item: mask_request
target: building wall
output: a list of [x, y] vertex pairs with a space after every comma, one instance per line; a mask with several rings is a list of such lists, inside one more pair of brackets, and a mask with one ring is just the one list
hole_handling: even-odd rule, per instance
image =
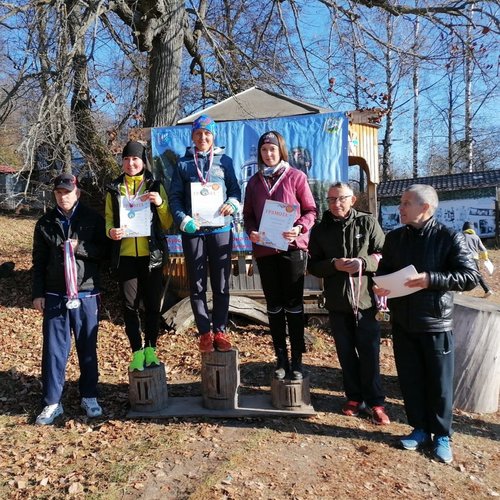
[[[474, 224], [475, 231], [481, 238], [492, 238], [496, 236], [496, 211], [495, 207], [496, 191], [495, 187], [465, 190], [453, 192], [438, 193], [440, 200], [439, 206], [436, 212], [436, 218], [445, 225], [456, 230], [461, 230], [464, 222], [468, 221]], [[383, 230], [387, 232], [400, 226], [399, 217], [399, 198], [382, 198], [380, 202], [380, 220]]]
[[22, 199], [22, 194], [25, 188], [25, 181], [14, 174], [0, 174], [0, 208], [9, 210], [14, 209], [18, 206]]

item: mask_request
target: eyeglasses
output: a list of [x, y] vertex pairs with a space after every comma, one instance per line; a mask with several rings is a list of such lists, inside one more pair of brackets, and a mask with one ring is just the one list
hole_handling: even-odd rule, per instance
[[349, 198], [353, 196], [354, 195], [343, 195], [345, 196], [333, 197], [327, 197], [327, 202], [332, 204], [337, 202], [338, 200], [340, 203], [344, 203]]

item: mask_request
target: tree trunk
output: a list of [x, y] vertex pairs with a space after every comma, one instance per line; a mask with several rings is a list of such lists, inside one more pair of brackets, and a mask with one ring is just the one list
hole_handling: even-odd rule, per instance
[[[472, 84], [473, 62], [472, 22], [467, 22], [467, 30], [466, 43], [464, 48], [465, 66], [465, 120], [465, 135], [464, 140], [465, 144], [466, 162], [467, 172], [473, 172], [473, 149], [472, 126]], [[471, 4], [469, 11], [470, 20], [472, 19], [473, 13], [473, 5]]]
[[184, 2], [174, 1], [166, 22], [159, 33], [153, 38], [152, 49], [149, 53], [149, 83], [144, 126], [149, 127], [175, 125], [178, 119], [178, 115], [180, 92], [180, 79], [183, 42]]
[[87, 57], [85, 51], [85, 38], [76, 38], [76, 33], [82, 22], [80, 7], [72, 4], [68, 20], [71, 41], [75, 48], [73, 60], [73, 90], [71, 102], [71, 115], [75, 130], [78, 147], [84, 155], [93, 173], [99, 173], [98, 178], [104, 185], [119, 173], [120, 169], [106, 144], [101, 139], [101, 135], [96, 126], [91, 110], [91, 102], [88, 73]]
[[454, 166], [453, 149], [453, 98], [454, 84], [453, 76], [452, 74], [449, 80], [448, 93], [447, 125], [448, 152], [448, 174], [452, 174]]
[[[418, 178], [418, 157], [419, 135], [419, 87], [420, 83], [419, 66], [418, 58], [414, 56], [413, 67], [413, 100], [414, 104], [413, 115], [413, 177], [414, 179]], [[419, 20], [418, 17], [415, 21], [415, 33], [414, 51], [416, 54], [419, 44], [419, 29], [420, 27]]]
[[387, 108], [386, 125], [383, 142], [382, 169], [382, 180], [385, 181], [390, 180], [391, 176], [392, 160], [392, 144], [393, 122], [393, 92], [394, 88], [393, 77], [393, 68], [392, 51], [391, 47], [393, 38], [393, 30], [392, 19], [387, 15], [386, 25], [387, 35], [387, 44], [385, 48], [385, 63], [386, 85], [386, 104]]

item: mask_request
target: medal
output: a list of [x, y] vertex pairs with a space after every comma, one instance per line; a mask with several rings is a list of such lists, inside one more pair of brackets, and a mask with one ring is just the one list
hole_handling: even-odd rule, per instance
[[78, 299], [68, 299], [66, 303], [66, 308], [70, 310], [71, 309], [75, 309], [81, 306], [81, 301]]
[[389, 311], [385, 311], [379, 310], [376, 314], [375, 319], [380, 322], [389, 322], [390, 320], [390, 316]]
[[130, 210], [128, 213], [128, 217], [129, 219], [133, 219], [135, 216], [136, 215], [134, 210]]
[[209, 194], [209, 193], [208, 189], [204, 188], [202, 190], [201, 188], [200, 194], [203, 196], [205, 196]]

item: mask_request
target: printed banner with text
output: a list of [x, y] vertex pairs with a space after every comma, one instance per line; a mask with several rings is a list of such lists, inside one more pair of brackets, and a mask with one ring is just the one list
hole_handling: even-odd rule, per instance
[[[311, 188], [316, 200], [319, 214], [326, 210], [326, 195], [329, 185], [333, 182], [348, 180], [348, 120], [345, 113], [325, 113], [321, 114], [254, 120], [246, 120], [227, 122], [218, 122], [215, 144], [220, 147], [225, 147], [225, 153], [233, 159], [235, 172], [241, 186], [243, 201], [245, 189], [249, 179], [257, 170], [257, 145], [259, 137], [268, 130], [276, 130], [284, 136], [288, 147], [289, 161], [291, 165], [307, 174]], [[178, 158], [184, 155], [187, 147], [191, 146], [191, 125], [157, 128], [151, 130], [152, 151], [156, 169], [163, 172], [167, 190], [169, 185], [173, 170]], [[251, 251], [251, 244], [245, 234], [241, 231], [235, 233], [234, 251]], [[183, 253], [180, 239], [176, 234], [168, 237], [170, 252], [175, 253]]]

